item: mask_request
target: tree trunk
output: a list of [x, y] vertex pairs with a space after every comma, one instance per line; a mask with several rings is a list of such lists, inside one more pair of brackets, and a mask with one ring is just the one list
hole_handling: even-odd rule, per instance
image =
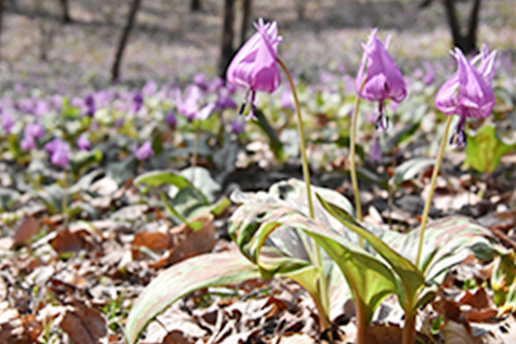
[[219, 76], [224, 77], [228, 65], [234, 53], [233, 41], [234, 39], [234, 0], [224, 0], [224, 10], [223, 14], [224, 16], [222, 37], [220, 58], [219, 65]]
[[202, 6], [201, 5], [201, 0], [191, 0], [190, 7], [191, 12], [193, 12], [200, 11]]
[[476, 52], [476, 35], [478, 24], [478, 19], [481, 0], [474, 0], [474, 2], [469, 20], [468, 32], [464, 35], [461, 33], [459, 20], [457, 17], [455, 5], [455, 0], [444, 0], [444, 4], [448, 22], [451, 32], [454, 46], [458, 47], [466, 54]]
[[124, 51], [128, 41], [131, 32], [135, 22], [137, 13], [141, 3], [141, 0], [133, 0], [130, 9], [127, 22], [123, 30], [121, 38], [119, 42], [114, 61], [112, 68], [112, 81], [117, 81], [120, 76], [120, 68]]
[[72, 22], [72, 19], [70, 15], [69, 9], [69, 5], [68, 0], [60, 0], [62, 13], [62, 22], [66, 24]]
[[477, 38], [477, 30], [478, 26], [480, 9], [481, 5], [481, 0], [474, 0], [469, 20], [468, 32], [467, 33], [466, 38], [469, 45], [470, 51], [478, 51], [476, 46]]
[[241, 0], [243, 1], [242, 14], [242, 19], [240, 35], [240, 45], [244, 44], [246, 40], [246, 36], [248, 28], [249, 28], [252, 9], [252, 0]]
[[1, 38], [3, 29], [3, 25], [4, 7], [4, 0], [0, 0], [0, 61], [1, 59]]

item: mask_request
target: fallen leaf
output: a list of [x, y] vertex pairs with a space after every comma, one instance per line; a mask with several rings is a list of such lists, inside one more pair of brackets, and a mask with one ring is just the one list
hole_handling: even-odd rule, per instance
[[447, 344], [482, 344], [482, 340], [478, 337], [474, 337], [471, 333], [471, 331], [468, 326], [454, 321], [447, 321], [443, 329], [444, 341]]
[[63, 230], [58, 232], [56, 236], [50, 241], [51, 246], [53, 247], [56, 252], [60, 254], [79, 251], [82, 247], [82, 242], [77, 236], [77, 234], [71, 233], [67, 228]]
[[97, 310], [77, 301], [73, 303], [73, 310], [68, 310], [62, 320], [60, 326], [69, 336], [73, 344], [97, 344], [98, 340], [108, 334], [107, 331], [106, 322], [102, 314]]
[[32, 216], [25, 217], [17, 228], [14, 236], [14, 240], [13, 245], [17, 245], [22, 244], [38, 233], [40, 229], [40, 225], [38, 221]]

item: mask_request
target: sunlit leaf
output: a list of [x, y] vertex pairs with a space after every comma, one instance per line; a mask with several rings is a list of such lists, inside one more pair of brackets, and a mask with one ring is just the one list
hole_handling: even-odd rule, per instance
[[203, 288], [235, 284], [251, 279], [260, 277], [259, 270], [237, 251], [224, 252], [199, 256], [184, 261], [175, 265], [160, 273], [145, 289], [136, 300], [129, 314], [125, 328], [125, 335], [129, 344], [134, 344], [148, 324], [153, 319], [173, 303], [192, 292]]
[[494, 125], [485, 125], [474, 134], [468, 133], [466, 149], [465, 148], [466, 154], [465, 166], [470, 167], [480, 172], [489, 173], [493, 172], [498, 166], [502, 156], [512, 151], [516, 151], [516, 144], [509, 144], [505, 142], [497, 135], [496, 128]]

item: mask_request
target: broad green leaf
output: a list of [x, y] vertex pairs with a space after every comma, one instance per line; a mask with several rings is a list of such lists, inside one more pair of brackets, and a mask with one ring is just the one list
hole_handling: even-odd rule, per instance
[[502, 156], [512, 151], [516, 151], [516, 144], [509, 144], [500, 139], [500, 138], [497, 134], [495, 126], [491, 124], [482, 127], [474, 134], [468, 133], [466, 149], [465, 148], [466, 154], [465, 166], [470, 167], [480, 172], [491, 173], [498, 167]]
[[187, 179], [179, 174], [173, 172], [167, 171], [153, 171], [151, 172], [145, 173], [139, 176], [134, 180], [134, 184], [138, 185], [143, 183], [150, 187], [159, 187], [164, 184], [169, 185], [173, 185], [179, 188], [191, 187], [192, 185]]
[[414, 158], [403, 163], [395, 168], [394, 174], [391, 179], [391, 185], [392, 183], [397, 190], [403, 182], [414, 178], [420, 173], [424, 171], [430, 167], [435, 165], [435, 159], [429, 158]]
[[173, 303], [192, 292], [196, 290], [209, 287], [236, 284], [251, 279], [260, 277], [259, 270], [237, 251], [229, 251], [198, 256], [174, 265], [161, 273], [148, 285], [136, 300], [129, 314], [125, 329], [125, 334], [129, 344], [134, 344], [148, 324], [153, 319]]
[[[476, 222], [468, 217], [460, 216], [450, 216], [431, 222], [426, 229], [423, 244], [421, 262], [421, 269], [424, 271], [425, 281], [440, 283], [445, 273], [453, 266], [461, 262], [469, 255], [476, 252], [479, 248], [482, 250], [482, 256], [478, 255], [479, 258], [486, 255], [485, 251], [489, 250], [493, 251], [493, 255], [501, 254], [506, 251], [498, 242], [489, 230], [481, 226]], [[414, 262], [416, 258], [419, 239], [420, 227], [407, 234], [403, 234], [392, 231], [384, 231], [380, 238], [393, 249], [408, 259]]]
[[181, 189], [177, 192], [173, 198], [171, 203], [175, 210], [179, 212], [182, 216], [188, 219], [189, 218], [199, 215], [198, 211], [203, 207], [211, 205], [205, 195], [199, 190], [193, 186], [189, 186]]
[[[371, 318], [374, 311], [384, 297], [396, 291], [394, 277], [390, 271], [381, 261], [362, 250], [343, 236], [321, 221], [308, 218], [297, 210], [281, 203], [268, 203], [256, 201], [246, 203], [239, 207], [232, 217], [232, 224], [230, 228], [230, 234], [241, 250], [243, 254], [260, 267], [263, 273], [289, 275], [294, 275], [303, 269], [312, 273], [313, 269], [308, 268], [310, 263], [308, 251], [302, 258], [302, 249], [307, 246], [303, 241], [302, 231], [312, 237], [327, 253], [339, 267], [343, 273], [358, 302], [366, 307], [367, 321]], [[313, 280], [302, 287], [313, 289]], [[307, 276], [295, 280], [302, 284]], [[316, 291], [308, 290], [312, 294]]]
[[407, 305], [403, 301], [408, 302], [412, 307], [416, 301], [416, 297], [419, 290], [424, 284], [424, 277], [417, 267], [410, 261], [395, 251], [384, 242], [359, 224], [353, 217], [344, 210], [333, 204], [327, 202], [318, 194], [319, 202], [323, 205], [328, 212], [337, 219], [345, 226], [356, 233], [370, 244], [374, 248], [376, 252], [382, 256], [398, 275], [403, 286], [403, 290], [400, 299], [404, 308]]

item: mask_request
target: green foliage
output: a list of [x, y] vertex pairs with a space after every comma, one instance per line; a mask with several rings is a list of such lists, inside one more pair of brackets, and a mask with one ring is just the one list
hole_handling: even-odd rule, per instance
[[512, 144], [509, 144], [503, 141], [497, 134], [495, 126], [491, 124], [489, 124], [482, 127], [474, 134], [468, 134], [467, 138], [465, 167], [474, 169], [479, 172], [488, 173], [492, 173], [498, 166], [502, 156], [510, 152], [516, 151], [516, 143]]
[[141, 333], [152, 319], [173, 303], [182, 297], [196, 290], [213, 286], [235, 284], [261, 276], [256, 267], [235, 251], [231, 251], [198, 256], [174, 265], [161, 273], [151, 282], [139, 296], [129, 314], [125, 328], [125, 335], [129, 344], [135, 344]]

